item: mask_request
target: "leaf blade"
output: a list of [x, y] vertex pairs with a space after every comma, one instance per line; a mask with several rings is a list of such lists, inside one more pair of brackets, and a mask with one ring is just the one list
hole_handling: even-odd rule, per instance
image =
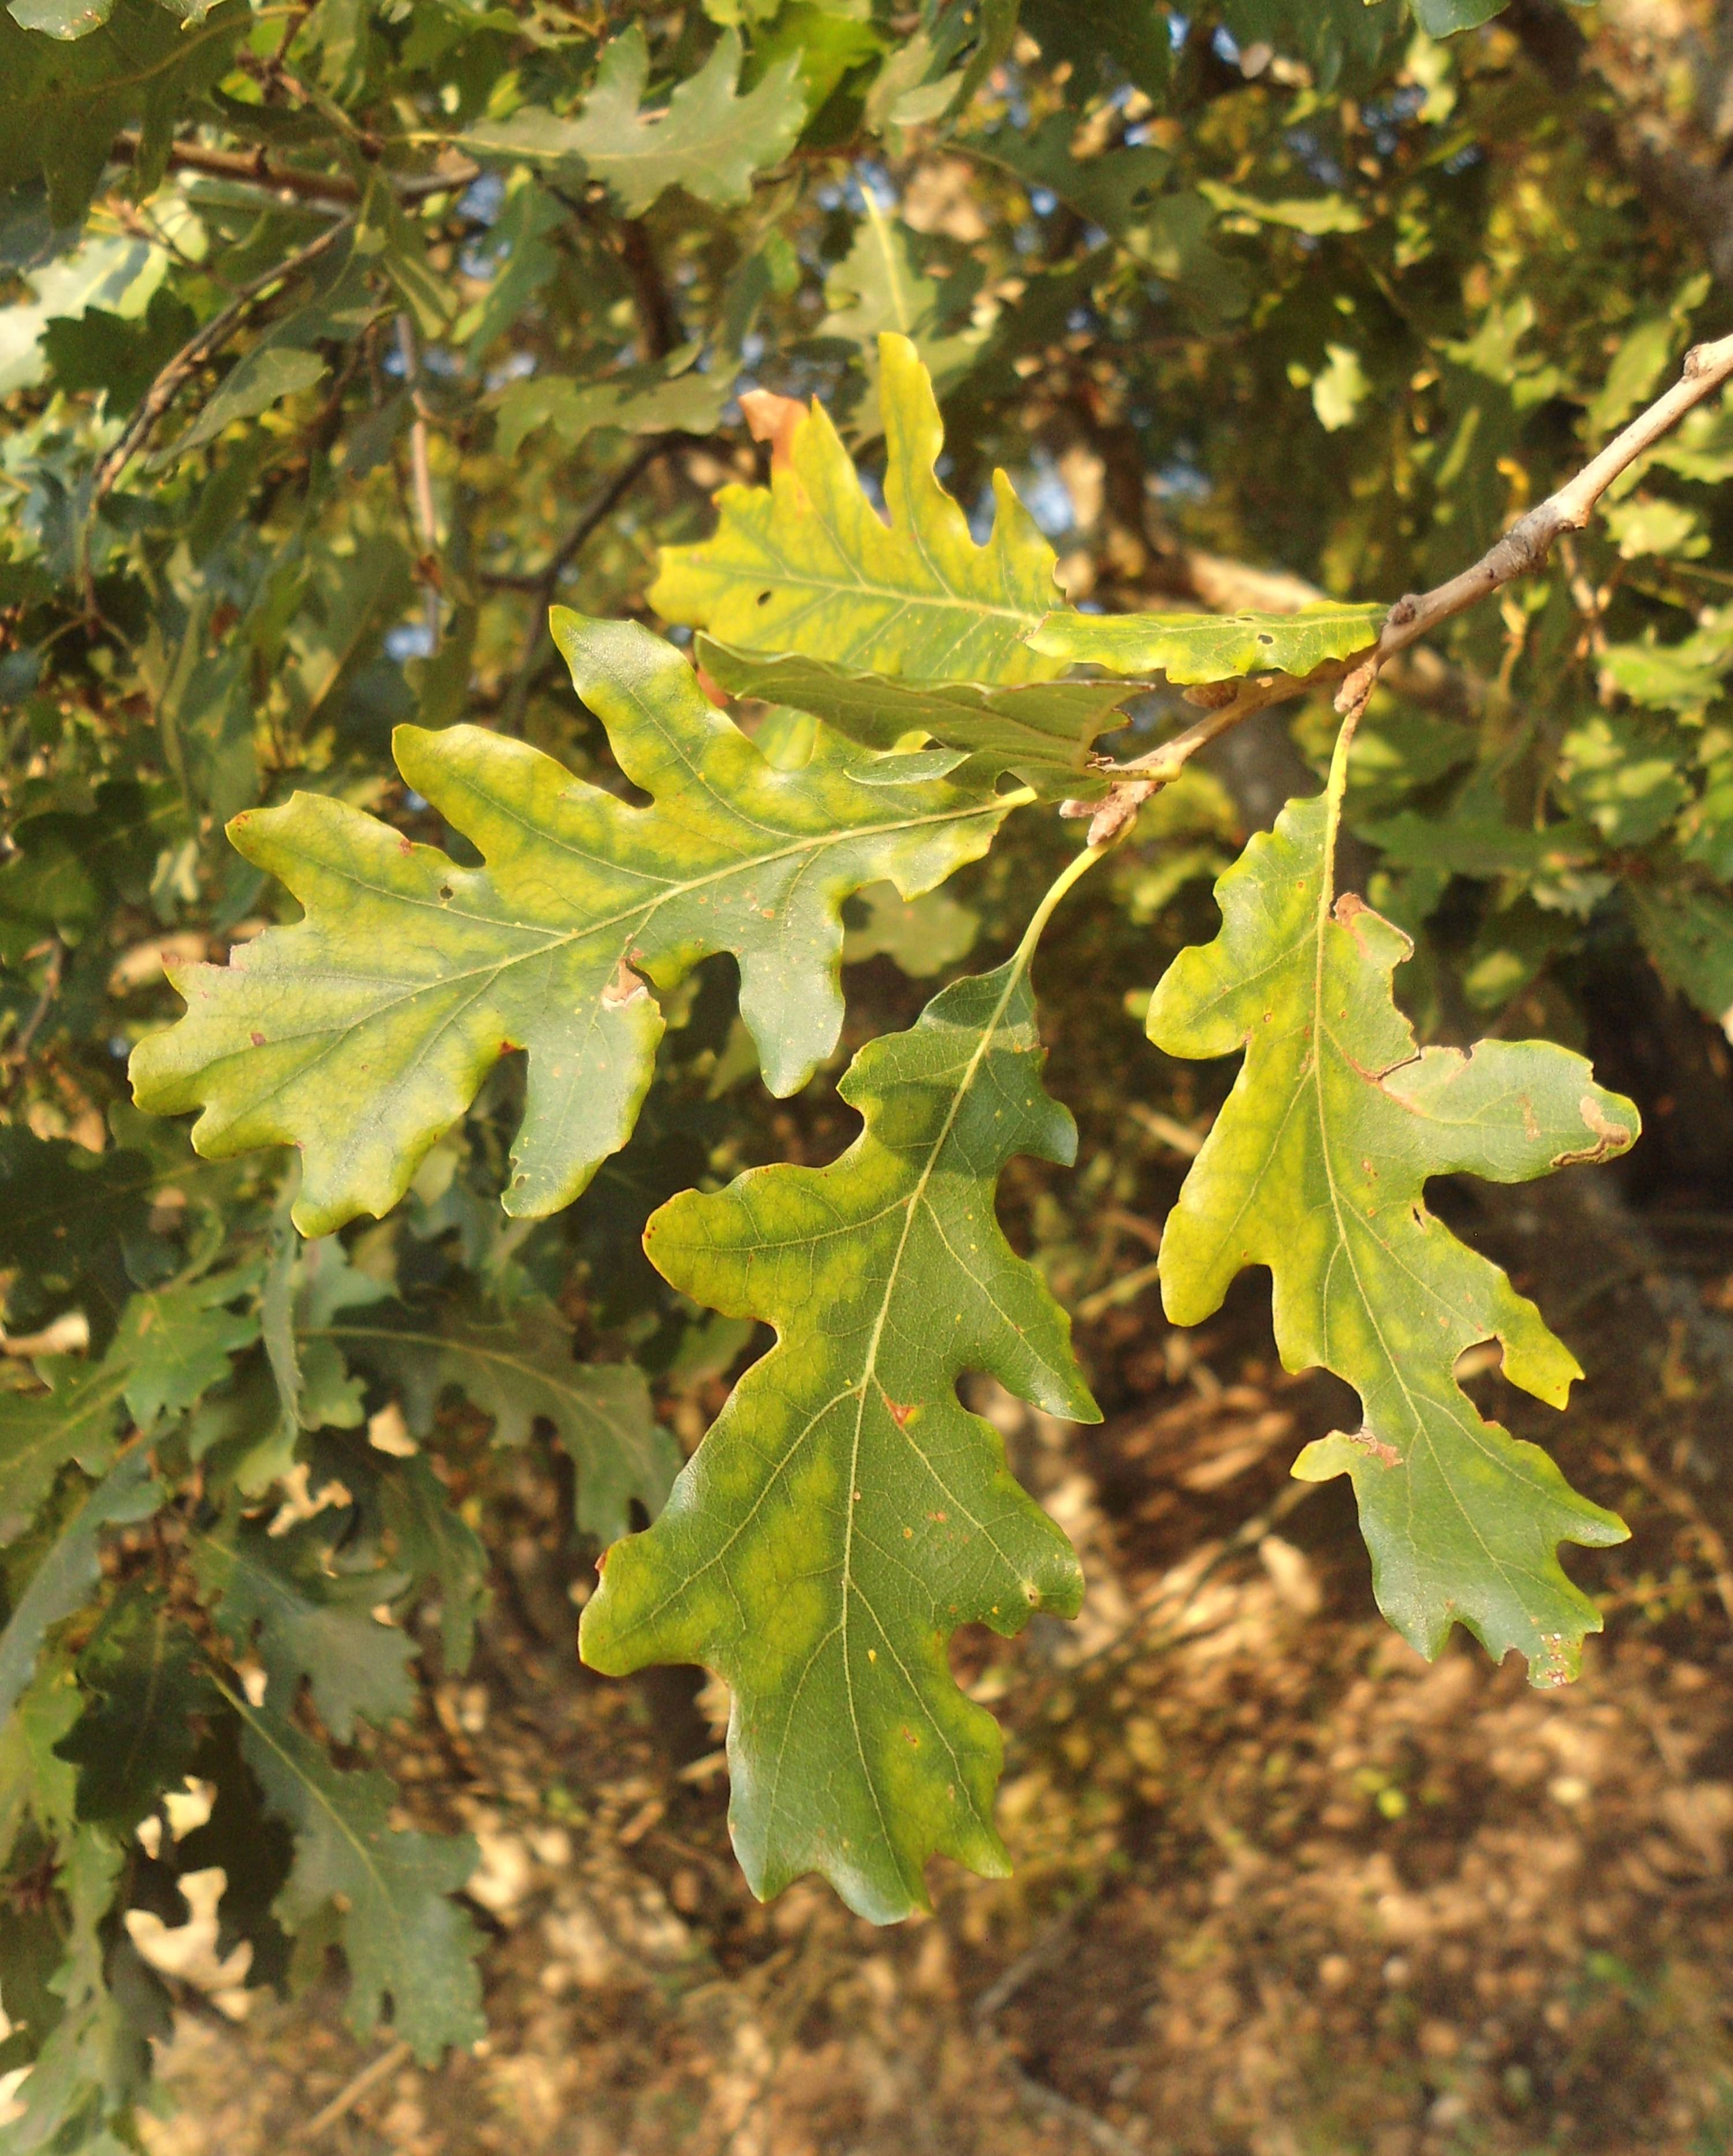
[[970, 1618], [1014, 1632], [1036, 1607], [1075, 1613], [1082, 1584], [1069, 1543], [1010, 1478], [996, 1433], [957, 1403], [956, 1378], [979, 1368], [1057, 1414], [1099, 1416], [1070, 1352], [1068, 1320], [998, 1229], [992, 1195], [999, 1169], [1015, 1152], [1068, 1161], [1075, 1128], [1038, 1083], [1041, 1052], [1021, 960], [943, 991], [912, 1031], [870, 1043], [841, 1084], [866, 1127], [831, 1168], [755, 1169], [714, 1197], [684, 1194], [653, 1216], [645, 1247], [670, 1281], [724, 1313], [769, 1319], [779, 1342], [743, 1379], [652, 1528], [615, 1547], [582, 1622], [579, 1644], [591, 1665], [616, 1674], [660, 1660], [701, 1660], [731, 1685], [732, 1832], [749, 1882], [764, 1897], [816, 1867], [861, 1914], [887, 1922], [925, 1903], [924, 1861], [939, 1849], [992, 1876], [1005, 1866], [990, 1812], [1001, 1748], [997, 1726], [954, 1686], [943, 1650], [949, 1630]]
[[228, 965], [177, 970], [188, 1014], [133, 1051], [134, 1097], [156, 1113], [201, 1110], [193, 1143], [210, 1158], [283, 1142], [301, 1147], [304, 1176], [292, 1217], [310, 1238], [396, 1204], [428, 1149], [463, 1114], [493, 1063], [521, 1046], [529, 1052], [527, 1102], [503, 1203], [514, 1215], [538, 1217], [568, 1204], [631, 1131], [663, 1024], [651, 986], [668, 990], [707, 952], [732, 949], [741, 963], [741, 1008], [773, 1091], [794, 1091], [833, 1044], [840, 1024], [841, 903], [852, 891], [887, 876], [914, 897], [985, 850], [1011, 803], [978, 788], [859, 785], [860, 754], [832, 741], [798, 773], [779, 773], [702, 695], [683, 657], [635, 624], [594, 622], [557, 608], [554, 631], [580, 693], [604, 721], [625, 774], [655, 798], [652, 809], [634, 810], [526, 745], [470, 726], [398, 729], [395, 751], [404, 778], [481, 849], [485, 865], [468, 870], [342, 803], [310, 795], [234, 819], [230, 837], [249, 860], [280, 875], [302, 901], [306, 918], [239, 947]]
[[1033, 649], [1052, 660], [1099, 665], [1123, 674], [1164, 673], [1172, 684], [1192, 685], [1270, 670], [1303, 677], [1326, 662], [1347, 659], [1375, 644], [1389, 608], [1382, 604], [1351, 605], [1331, 602], [1286, 613], [1081, 615], [1068, 613], [1048, 617], [1028, 639]]
[[774, 462], [770, 489], [727, 486], [718, 493], [719, 526], [710, 541], [664, 550], [650, 601], [667, 620], [706, 629], [719, 642], [746, 649], [828, 660], [851, 669], [925, 680], [970, 680], [1005, 685], [1052, 678], [1060, 665], [1031, 649], [1026, 638], [1054, 608], [1053, 553], [1001, 472], [993, 477], [997, 513], [991, 538], [977, 547], [960, 506], [941, 486], [934, 470], [944, 433], [929, 377], [908, 339], [889, 332], [880, 337], [879, 397], [888, 458], [884, 485], [889, 528], [875, 510], [828, 415], [815, 400]]
[[1482, 1419], [1453, 1376], [1457, 1356], [1484, 1339], [1500, 1340], [1509, 1379], [1559, 1407], [1578, 1371], [1575, 1360], [1498, 1268], [1456, 1241], [1422, 1202], [1427, 1177], [1460, 1171], [1513, 1182], [1625, 1150], [1637, 1132], [1635, 1108], [1593, 1084], [1583, 1060], [1550, 1043], [1482, 1042], [1472, 1051], [1419, 1050], [1391, 993], [1390, 974], [1410, 949], [1406, 937], [1355, 898], [1327, 904], [1327, 800], [1290, 802], [1273, 833], [1256, 837], [1216, 887], [1224, 923], [1214, 942], [1181, 952], [1151, 1000], [1149, 1037], [1168, 1053], [1192, 1058], [1246, 1050], [1246, 1062], [1166, 1224], [1160, 1262], [1165, 1306], [1175, 1322], [1194, 1324], [1212, 1312], [1244, 1265], [1269, 1265], [1278, 1342], [1286, 1368], [1329, 1367], [1360, 1394], [1364, 1425], [1307, 1448], [1293, 1471], [1308, 1481], [1351, 1475], [1385, 1615], [1419, 1651], [1435, 1657], [1458, 1619], [1498, 1657], [1517, 1647], [1537, 1683], [1565, 1681], [1600, 1614], [1558, 1563], [1560, 1539], [1599, 1546], [1625, 1538], [1622, 1522], [1571, 1491], [1550, 1456]]

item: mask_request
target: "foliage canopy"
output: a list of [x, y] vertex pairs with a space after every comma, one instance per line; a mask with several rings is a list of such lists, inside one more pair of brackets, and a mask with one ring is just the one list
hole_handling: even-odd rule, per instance
[[[1494, 1], [689, 0], [677, 6], [412, 0], [17, 0], [0, 15], [0, 701], [8, 845], [0, 864], [0, 2003], [8, 2146], [73, 2156], [129, 2147], [163, 1996], [125, 1920], [208, 1856], [259, 1981], [301, 1983], [341, 1947], [357, 2032], [385, 2020], [424, 2059], [481, 2035], [469, 1842], [394, 1819], [390, 1738], [476, 1650], [505, 1455], [552, 1442], [584, 1557], [608, 1546], [580, 1639], [599, 1671], [692, 1661], [727, 1683], [735, 1846], [759, 1893], [815, 1868], [880, 1922], [923, 1905], [934, 1853], [995, 1872], [999, 1726], [951, 1673], [954, 1631], [1077, 1611], [1085, 1585], [1064, 1533], [1017, 1485], [974, 1388], [985, 1378], [1052, 1416], [1095, 1419], [1072, 1260], [1115, 1175], [1116, 1064], [1193, 1121], [1201, 1145], [1160, 1234], [1166, 1317], [1200, 1323], [1247, 1265], [1269, 1268], [1281, 1356], [1353, 1387], [1360, 1420], [1301, 1453], [1298, 1477], [1350, 1476], [1384, 1613], [1426, 1655], [1459, 1622], [1546, 1684], [1571, 1676], [1601, 1613], [1558, 1554], [1624, 1530], [1462, 1389], [1463, 1352], [1496, 1342], [1509, 1381], [1562, 1408], [1577, 1365], [1532, 1303], [1427, 1206], [1441, 1177], [1517, 1182], [1627, 1152], [1639, 1115], [1592, 1075], [1585, 988], [1643, 968], [1719, 1027], [1733, 1015], [1733, 615], [1718, 568], [1733, 447], [1720, 346], [1569, 516], [1524, 551], [1520, 521], [1665, 391], [1689, 343], [1730, 326], [1694, 234], [1643, 196], [1585, 16]], [[731, 1371], [734, 1387], [689, 1460], [674, 1433]], [[1478, 609], [1416, 598], [1487, 557]], [[1043, 1078], [1046, 1041], [1077, 1098], [1078, 1126]]]

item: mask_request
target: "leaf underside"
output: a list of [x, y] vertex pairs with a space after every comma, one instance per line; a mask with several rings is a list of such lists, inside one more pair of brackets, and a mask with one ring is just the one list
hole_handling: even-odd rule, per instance
[[[1122, 682], [1033, 682], [999, 688], [980, 683], [917, 680], [852, 670], [805, 654], [775, 656], [740, 650], [700, 635], [695, 654], [706, 672], [732, 695], [753, 697], [810, 713], [855, 742], [882, 750], [892, 750], [910, 732], [923, 732], [940, 743], [969, 752], [984, 777], [1010, 771], [1044, 796], [1087, 796], [1105, 789], [1108, 779], [1086, 767], [1097, 736], [1124, 723], [1119, 706], [1134, 690]], [[964, 783], [974, 773], [964, 764], [951, 774]]]
[[740, 961], [740, 1007], [773, 1092], [795, 1091], [834, 1044], [841, 1022], [841, 902], [858, 889], [886, 878], [913, 898], [987, 849], [1007, 807], [985, 788], [865, 783], [875, 759], [829, 737], [799, 773], [779, 773], [702, 695], [685, 659], [636, 624], [594, 622], [556, 608], [554, 630], [580, 693], [606, 725], [620, 767], [653, 804], [632, 808], [524, 744], [470, 726], [397, 729], [394, 753], [404, 779], [480, 849], [485, 865], [468, 869], [339, 801], [309, 795], [234, 819], [229, 835], [245, 858], [279, 875], [302, 902], [306, 917], [238, 947], [227, 966], [176, 968], [188, 1014], [136, 1049], [131, 1066], [137, 1104], [159, 1114], [202, 1109], [193, 1138], [207, 1158], [287, 1142], [303, 1154], [296, 1224], [311, 1238], [397, 1203], [429, 1147], [464, 1113], [493, 1063], [519, 1047], [528, 1051], [526, 1105], [503, 1204], [514, 1215], [541, 1216], [568, 1204], [631, 1132], [664, 1024], [649, 985], [667, 991], [703, 956], [728, 950]]
[[974, 1620], [1014, 1633], [1038, 1607], [1075, 1614], [1082, 1583], [1067, 1539], [1008, 1474], [999, 1435], [957, 1401], [959, 1376], [981, 1370], [1052, 1414], [1099, 1419], [1070, 1350], [1068, 1322], [1031, 1267], [1005, 1244], [993, 1209], [996, 1177], [1014, 1153], [1069, 1162], [1075, 1127], [1039, 1084], [1042, 1055], [1026, 975], [1016, 963], [942, 992], [909, 1032], [878, 1038], [861, 1052], [839, 1089], [866, 1120], [862, 1135], [828, 1168], [760, 1168], [714, 1196], [683, 1193], [651, 1218], [645, 1247], [668, 1281], [713, 1308], [771, 1322], [779, 1341], [739, 1383], [652, 1528], [615, 1547], [581, 1626], [585, 1659], [610, 1674], [671, 1660], [705, 1662], [731, 1686], [732, 1830], [749, 1883], [766, 1897], [807, 1870], [820, 1870], [857, 1912], [885, 1922], [925, 1905], [924, 1861], [940, 1851], [994, 1876], [1007, 1868], [990, 1815], [1002, 1745], [996, 1723], [956, 1687], [944, 1647], [956, 1625]]
[[1584, 1060], [1551, 1043], [1484, 1041], [1471, 1051], [1417, 1047], [1391, 995], [1391, 973], [1412, 948], [1401, 932], [1350, 896], [1328, 907], [1325, 800], [1291, 802], [1272, 833], [1255, 838], [1216, 887], [1223, 927], [1212, 943], [1182, 952], [1156, 992], [1149, 1016], [1149, 1037], [1169, 1054], [1206, 1059], [1246, 1050], [1245, 1064], [1166, 1224], [1160, 1260], [1165, 1306], [1174, 1322], [1196, 1325], [1216, 1310], [1238, 1270], [1257, 1264], [1271, 1269], [1277, 1340], [1286, 1368], [1328, 1367], [1360, 1393], [1364, 1424], [1308, 1446], [1293, 1471], [1308, 1481], [1351, 1476], [1383, 1613], [1412, 1645], [1434, 1657], [1459, 1620], [1499, 1658], [1517, 1648], [1537, 1683], [1563, 1682], [1576, 1671], [1584, 1634], [1600, 1629], [1599, 1612], [1558, 1563], [1560, 1540], [1602, 1546], [1625, 1538], [1622, 1523], [1571, 1490], [1549, 1455], [1482, 1419], [1453, 1373], [1468, 1347], [1496, 1339], [1509, 1380], [1561, 1407], [1579, 1367], [1499, 1268], [1460, 1244], [1423, 1205], [1427, 1178], [1458, 1172], [1511, 1183], [1624, 1152], [1638, 1134], [1636, 1109], [1594, 1083]]
[[776, 63], [743, 96], [736, 93], [743, 50], [737, 32], [727, 30], [702, 69], [676, 85], [660, 116], [641, 110], [650, 72], [650, 49], [641, 26], [635, 23], [605, 44], [593, 85], [579, 116], [568, 120], [532, 106], [501, 123], [475, 128], [462, 141], [476, 155], [548, 165], [577, 165], [588, 177], [604, 182], [627, 216], [640, 216], [672, 186], [718, 206], [746, 202], [755, 172], [779, 161], [794, 145], [806, 116], [798, 55]]

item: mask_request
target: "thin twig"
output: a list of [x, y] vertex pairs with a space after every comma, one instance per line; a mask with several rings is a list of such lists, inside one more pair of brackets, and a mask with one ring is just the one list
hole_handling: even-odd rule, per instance
[[409, 431], [409, 451], [414, 507], [421, 549], [414, 572], [423, 584], [429, 657], [438, 649], [440, 624], [439, 534], [431, 478], [428, 422], [420, 388], [420, 369], [414, 327], [408, 312], [399, 312], [396, 324], [396, 341], [414, 416]]
[[665, 434], [650, 439], [604, 485], [543, 568], [529, 572], [481, 571], [478, 580], [491, 588], [542, 593], [548, 603], [563, 569], [573, 561], [594, 531], [604, 522], [651, 463], [684, 438], [676, 434]]
[[1053, 1963], [1098, 1899], [1098, 1889], [1073, 1904], [976, 1999], [971, 2016], [979, 2038], [998, 2047], [1003, 2068], [1025, 2097], [1077, 2129], [1107, 2156], [1144, 2156], [1139, 2146], [1093, 2111], [1067, 2097], [1050, 2083], [1031, 2073], [1014, 2054], [996, 2025], [997, 2015], [1028, 1983]]
[[410, 2059], [411, 2046], [405, 2041], [399, 2040], [363, 2068], [301, 2129], [299, 2138], [308, 2143], [317, 2139], [336, 2124], [374, 2087]]
[[610, 517], [639, 478], [680, 436], [663, 434], [645, 444], [603, 488], [541, 571], [527, 573], [481, 572], [481, 581], [495, 588], [527, 590], [535, 596], [522, 652], [505, 701], [502, 717], [508, 732], [518, 729], [548, 636], [548, 613], [563, 570], [573, 561], [591, 536]]
[[[1689, 351], [1679, 380], [1624, 429], [1566, 484], [1518, 520], [1473, 566], [1426, 593], [1406, 595], [1390, 608], [1376, 644], [1363, 654], [1324, 665], [1304, 678], [1278, 675], [1254, 676], [1172, 741], [1124, 765], [1108, 767], [1116, 781], [1105, 801], [1066, 803], [1064, 813], [1091, 816], [1090, 842], [1099, 843], [1122, 830], [1150, 796], [1173, 780], [1198, 750], [1257, 712], [1332, 680], [1340, 682], [1335, 706], [1345, 719], [1359, 719], [1385, 666], [1446, 622], [1514, 581], [1540, 571], [1561, 535], [1586, 528], [1607, 489], [1689, 413], [1733, 377], [1733, 336]], [[1189, 701], [1210, 701], [1202, 690], [1193, 690]]]
[[16, 1061], [20, 1076], [28, 1064], [29, 1052], [35, 1037], [59, 992], [61, 982], [66, 948], [58, 936], [54, 938], [44, 972], [44, 983], [37, 1000], [8, 1051], [8, 1061]]

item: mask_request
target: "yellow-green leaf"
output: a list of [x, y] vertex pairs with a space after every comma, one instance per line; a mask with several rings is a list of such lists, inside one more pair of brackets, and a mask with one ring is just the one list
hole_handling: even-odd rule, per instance
[[1470, 1050], [1420, 1049], [1391, 997], [1391, 974], [1412, 948], [1403, 934], [1352, 896], [1329, 904], [1324, 798], [1290, 803], [1271, 834], [1257, 837], [1216, 886], [1223, 926], [1212, 943], [1182, 952], [1157, 990], [1148, 1016], [1150, 1038], [1170, 1054], [1209, 1059], [1246, 1050], [1246, 1063], [1165, 1225], [1160, 1262], [1165, 1308], [1176, 1323], [1209, 1317], [1245, 1265], [1271, 1268], [1277, 1338], [1286, 1368], [1328, 1367], [1360, 1393], [1363, 1425], [1309, 1445], [1293, 1470], [1302, 1479], [1353, 1478], [1381, 1609], [1414, 1647], [1434, 1656], [1460, 1620], [1499, 1658], [1513, 1647], [1526, 1656], [1535, 1682], [1562, 1682], [1576, 1671], [1584, 1633], [1600, 1629], [1599, 1612], [1558, 1563], [1560, 1540], [1603, 1545], [1625, 1537], [1621, 1522], [1572, 1491], [1549, 1455], [1484, 1420], [1453, 1374], [1468, 1347], [1496, 1339], [1509, 1381], [1561, 1407], [1578, 1365], [1498, 1267], [1460, 1244], [1423, 1204], [1427, 1178], [1459, 1172], [1512, 1183], [1625, 1151], [1639, 1127], [1633, 1105], [1594, 1084], [1585, 1060], [1553, 1043], [1484, 1041]]
[[851, 670], [920, 679], [1007, 685], [1051, 679], [1062, 667], [1025, 641], [1055, 607], [1054, 554], [1001, 471], [993, 476], [997, 516], [990, 538], [977, 546], [961, 507], [940, 484], [934, 470], [944, 429], [928, 376], [908, 339], [890, 333], [880, 337], [879, 399], [887, 456], [883, 489], [889, 526], [873, 506], [829, 417], [815, 399], [774, 461], [770, 488], [730, 485], [718, 493], [719, 526], [709, 541], [665, 550], [651, 600], [667, 620], [706, 629], [720, 642], [753, 651], [815, 656]]
[[636, 624], [597, 622], [556, 608], [554, 632], [582, 696], [607, 726], [621, 769], [654, 798], [647, 809], [630, 806], [524, 744], [471, 726], [398, 729], [394, 752], [403, 777], [481, 851], [483, 865], [467, 868], [332, 798], [306, 795], [234, 819], [229, 834], [247, 859], [280, 876], [302, 903], [306, 917], [238, 947], [228, 966], [176, 968], [187, 1016], [135, 1050], [131, 1070], [138, 1105], [162, 1114], [202, 1109], [193, 1142], [210, 1158], [285, 1142], [303, 1153], [296, 1223], [310, 1237], [396, 1204], [427, 1150], [465, 1111], [492, 1065], [518, 1048], [529, 1053], [526, 1104], [504, 1204], [515, 1215], [543, 1215], [568, 1204], [632, 1129], [663, 1022], [651, 988], [670, 989], [706, 954], [732, 951], [741, 963], [741, 1008], [773, 1091], [793, 1092], [835, 1043], [842, 1011], [837, 978], [844, 897], [886, 877], [912, 898], [986, 850], [1009, 805], [989, 793], [939, 783], [870, 784], [875, 759], [827, 736], [798, 773], [779, 772], [702, 695], [685, 659]]
[[1347, 659], [1376, 644], [1388, 611], [1384, 604], [1357, 605], [1326, 603], [1288, 613], [1086, 615], [1069, 611], [1048, 617], [1030, 636], [1031, 649], [1053, 660], [1098, 665], [1126, 675], [1163, 672], [1174, 685], [1196, 684], [1268, 671], [1304, 676], [1326, 662]]

